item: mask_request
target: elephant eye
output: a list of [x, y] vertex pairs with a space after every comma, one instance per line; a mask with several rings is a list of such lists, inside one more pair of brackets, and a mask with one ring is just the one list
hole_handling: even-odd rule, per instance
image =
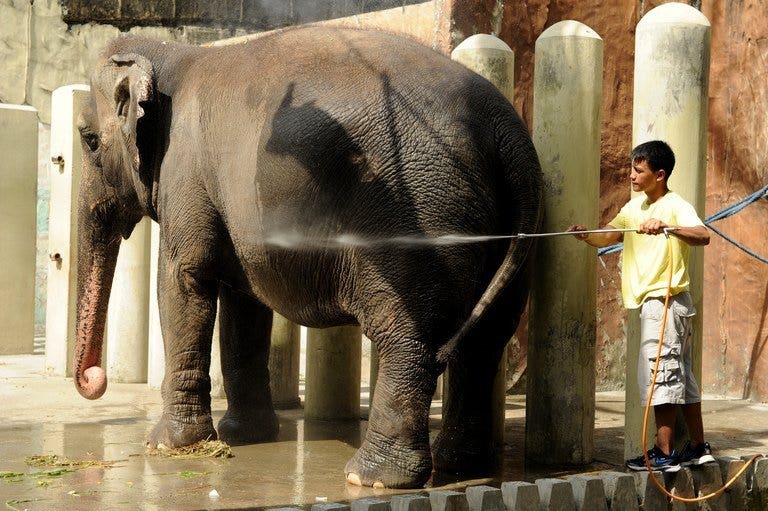
[[86, 132], [81, 134], [83, 140], [88, 147], [91, 152], [95, 152], [99, 147], [100, 140], [98, 135], [94, 133], [90, 132]]

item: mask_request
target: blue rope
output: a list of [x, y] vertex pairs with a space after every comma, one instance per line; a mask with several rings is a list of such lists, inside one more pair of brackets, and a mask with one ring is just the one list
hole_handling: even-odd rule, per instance
[[708, 224], [707, 227], [741, 250], [768, 265], [768, 259], [765, 258], [759, 255], [747, 248], [743, 246], [715, 228]]
[[[716, 213], [706, 218], [704, 222], [708, 228], [732, 244], [746, 253], [767, 264], [768, 260], [740, 244], [712, 226], [711, 223], [733, 215], [739, 212], [747, 206], [761, 198], [768, 198], [768, 185], [766, 185], [759, 190]], [[624, 248], [622, 243], [598, 249], [598, 256], [619, 252]]]

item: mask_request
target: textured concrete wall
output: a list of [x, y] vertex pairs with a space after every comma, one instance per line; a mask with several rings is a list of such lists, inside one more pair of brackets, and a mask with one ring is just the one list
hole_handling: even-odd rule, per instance
[[[90, 67], [107, 41], [119, 35], [121, 30], [111, 25], [88, 24], [69, 26], [63, 20], [62, 8], [57, 0], [38, 0], [34, 2], [18, 0], [0, 0], [0, 70], [0, 103], [28, 104], [37, 108], [42, 122], [50, 124], [50, 98], [52, 91], [58, 87], [75, 83], [88, 83]], [[154, 37], [198, 43], [216, 40], [232, 35], [234, 31], [221, 28], [208, 28], [185, 26], [176, 28], [154, 27], [134, 27], [128, 32]]]
[[72, 24], [94, 22], [130, 28], [139, 25], [213, 25], [244, 28], [253, 31], [261, 31], [384, 10], [419, 3], [424, 0], [225, 0], [197, 0], [180, 2], [173, 0], [61, 0], [65, 22]]

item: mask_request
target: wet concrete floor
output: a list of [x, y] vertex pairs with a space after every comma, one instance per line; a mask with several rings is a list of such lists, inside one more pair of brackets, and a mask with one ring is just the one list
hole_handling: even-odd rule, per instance
[[[90, 402], [77, 395], [71, 380], [44, 376], [42, 356], [0, 357], [0, 505], [7, 509], [50, 510], [165, 510], [244, 509], [287, 506], [309, 507], [316, 502], [341, 502], [366, 497], [407, 493], [402, 490], [377, 490], [346, 485], [342, 469], [365, 433], [366, 421], [336, 422], [304, 420], [301, 410], [280, 411], [281, 427], [280, 439], [272, 443], [233, 448], [233, 459], [172, 459], [146, 455], [144, 438], [161, 414], [160, 391], [149, 390], [145, 384], [111, 384], [102, 400]], [[526, 468], [522, 460], [525, 422], [524, 396], [508, 396], [503, 466], [493, 478], [467, 481], [436, 475], [430, 487], [458, 489], [477, 484], [499, 485], [501, 481], [526, 480], [600, 470], [623, 469], [623, 394], [619, 392], [598, 393], [595, 438], [595, 462], [585, 467]], [[706, 399], [703, 405], [705, 429], [717, 455], [737, 456], [755, 453], [768, 453], [768, 406], [741, 400]], [[31, 467], [24, 458], [38, 455], [56, 455], [74, 461], [97, 460], [113, 462], [112, 467], [100, 466], [64, 471], [51, 467]], [[225, 411], [225, 400], [213, 400], [215, 422]], [[433, 432], [439, 427], [440, 403], [433, 403]]]

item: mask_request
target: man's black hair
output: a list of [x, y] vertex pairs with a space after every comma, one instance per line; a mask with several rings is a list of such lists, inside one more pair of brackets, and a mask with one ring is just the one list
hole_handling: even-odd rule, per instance
[[655, 140], [640, 144], [633, 149], [630, 156], [631, 162], [640, 161], [644, 161], [648, 163], [649, 168], [655, 172], [661, 169], [666, 171], [665, 175], [668, 180], [674, 168], [675, 164], [675, 154], [666, 142], [659, 140]]

